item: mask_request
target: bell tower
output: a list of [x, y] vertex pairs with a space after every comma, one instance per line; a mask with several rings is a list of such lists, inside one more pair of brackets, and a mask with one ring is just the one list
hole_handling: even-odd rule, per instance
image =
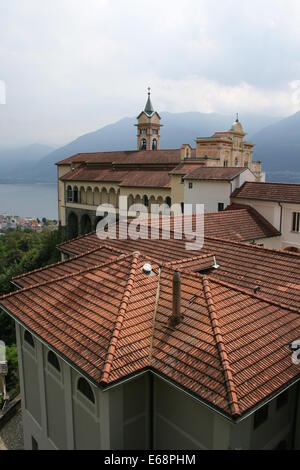
[[161, 118], [158, 113], [154, 109], [151, 100], [151, 90], [149, 86], [148, 91], [148, 98], [144, 109], [137, 118], [138, 123], [136, 124], [137, 128], [137, 150], [160, 150], [160, 129], [162, 126], [160, 123]]

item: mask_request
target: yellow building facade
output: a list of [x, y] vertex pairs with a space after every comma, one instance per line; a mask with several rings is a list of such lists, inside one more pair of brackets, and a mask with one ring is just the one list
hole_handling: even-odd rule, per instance
[[[120, 196], [126, 196], [128, 209], [132, 204], [142, 204], [149, 208], [154, 204], [170, 206], [175, 203], [183, 205], [184, 201], [184, 177], [195, 168], [208, 166], [237, 167], [248, 167], [255, 175], [258, 181], [264, 180], [261, 170], [261, 162], [252, 162], [253, 144], [244, 140], [245, 134], [238, 118], [229, 131], [223, 132], [217, 132], [210, 138], [196, 138], [196, 147], [192, 148], [189, 144], [183, 144], [180, 149], [160, 150], [160, 142], [161, 118], [153, 108], [149, 89], [147, 102], [145, 108], [137, 118], [137, 150], [124, 152], [106, 152], [79, 154], [70, 157], [58, 163], [58, 201], [59, 221], [64, 233], [64, 238], [72, 238], [93, 231], [101, 217], [96, 212], [99, 205], [104, 204], [110, 204], [119, 215]], [[108, 213], [112, 210], [107, 208]]]

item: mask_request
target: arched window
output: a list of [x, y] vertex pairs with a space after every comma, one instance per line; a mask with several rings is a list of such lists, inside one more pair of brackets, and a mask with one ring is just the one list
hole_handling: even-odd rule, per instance
[[72, 188], [73, 187], [69, 186], [67, 188], [67, 202], [73, 202], [73, 193]]
[[48, 363], [52, 365], [54, 368], [60, 372], [60, 370], [61, 370], [59, 361], [56, 355], [51, 351], [49, 351], [48, 354]]
[[24, 337], [24, 341], [29, 344], [32, 348], [35, 348], [35, 345], [33, 337], [29, 331], [25, 330]]
[[228, 160], [224, 160], [224, 167], [228, 167]]
[[149, 207], [149, 199], [147, 195], [144, 195], [143, 198], [143, 204], [147, 207]]
[[78, 203], [79, 201], [79, 192], [77, 187], [75, 185], [73, 193], [73, 201], [74, 203]]
[[157, 150], [157, 139], [153, 139], [152, 144], [152, 150]]
[[95, 399], [94, 394], [90, 385], [87, 381], [87, 380], [81, 377], [82, 378], [79, 378], [77, 385], [77, 390], [81, 392], [86, 398], [94, 404], [95, 403]]
[[166, 200], [165, 201], [169, 208], [171, 207], [171, 198], [170, 197], [166, 197]]
[[238, 159], [236, 156], [235, 161], [235, 166], [238, 166]]
[[142, 139], [140, 145], [140, 149], [142, 150], [146, 150], [147, 146], [147, 142], [146, 139]]

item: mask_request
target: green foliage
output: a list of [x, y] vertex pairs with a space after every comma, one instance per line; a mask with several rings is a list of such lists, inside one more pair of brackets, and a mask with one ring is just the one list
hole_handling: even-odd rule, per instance
[[[59, 261], [59, 253], [55, 246], [60, 242], [60, 231], [51, 231], [45, 230], [39, 233], [30, 231], [12, 231], [0, 237], [0, 295], [8, 293], [15, 289], [11, 283], [12, 277], [22, 274]], [[6, 313], [0, 311], [0, 334], [1, 338], [9, 346], [15, 343], [14, 323]]]

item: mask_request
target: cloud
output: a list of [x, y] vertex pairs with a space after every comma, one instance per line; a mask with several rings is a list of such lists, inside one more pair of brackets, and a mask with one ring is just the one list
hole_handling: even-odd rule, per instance
[[0, 63], [1, 77], [7, 85], [7, 105], [0, 108], [0, 143], [41, 141], [60, 144], [126, 115], [135, 115], [144, 106], [146, 87], [152, 85], [154, 102], [158, 109], [177, 112], [192, 110], [233, 114], [237, 111], [249, 111], [279, 115], [288, 115], [300, 109], [298, 82], [300, 78], [300, 2], [296, 0], [254, 0], [250, 3], [234, 0], [153, 0], [147, 5], [139, 0], [85, 0], [55, 0], [42, 2], [38, 0], [11, 0], [0, 5]]

